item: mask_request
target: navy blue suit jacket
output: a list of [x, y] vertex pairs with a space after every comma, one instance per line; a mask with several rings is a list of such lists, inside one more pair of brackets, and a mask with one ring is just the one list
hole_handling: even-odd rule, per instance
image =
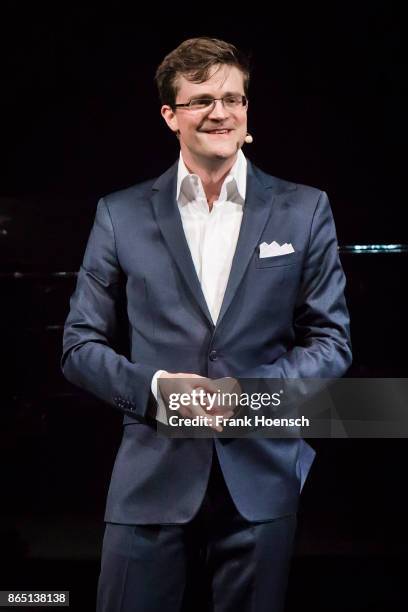
[[[64, 330], [62, 369], [67, 379], [123, 412], [123, 435], [114, 466], [104, 520], [123, 524], [180, 523], [190, 520], [199, 507], [205, 493], [214, 445], [229, 490], [240, 513], [252, 521], [267, 520], [296, 512], [300, 492], [315, 455], [310, 445], [298, 439], [238, 438], [200, 439], [159, 437], [149, 418], [152, 405], [151, 380], [157, 369], [197, 373], [212, 378], [227, 376], [253, 378], [333, 378], [342, 376], [351, 363], [348, 313], [344, 296], [345, 278], [338, 255], [335, 227], [327, 195], [315, 188], [284, 181], [264, 173], [248, 161], [247, 190], [241, 229], [219, 318], [214, 326], [204, 298], [185, 237], [176, 201], [177, 162], [158, 179], [148, 181], [100, 199]], [[287, 255], [259, 258], [259, 243], [291, 243], [296, 251]], [[125, 335], [120, 324], [122, 307], [125, 313]], [[118, 338], [121, 330], [125, 343], [119, 349]]]

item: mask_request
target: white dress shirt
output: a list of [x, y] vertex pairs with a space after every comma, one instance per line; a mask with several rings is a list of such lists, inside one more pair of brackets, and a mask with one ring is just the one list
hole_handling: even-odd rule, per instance
[[[236, 161], [224, 181], [218, 198], [214, 203], [210, 211], [201, 179], [198, 175], [189, 173], [180, 152], [177, 181], [177, 202], [185, 235], [206, 302], [214, 323], [216, 324], [223, 300], [233, 260], [241, 224], [246, 193], [247, 163], [244, 154], [239, 149]], [[153, 377], [151, 386], [153, 394], [157, 400], [157, 378], [164, 370], [158, 370]], [[167, 423], [163, 402], [159, 401], [157, 419]]]

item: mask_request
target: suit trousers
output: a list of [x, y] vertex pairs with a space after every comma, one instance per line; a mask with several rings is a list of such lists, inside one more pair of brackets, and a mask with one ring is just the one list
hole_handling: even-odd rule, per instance
[[228, 490], [214, 449], [210, 476], [205, 496], [198, 512], [190, 522], [182, 524], [129, 525], [106, 523], [102, 549], [101, 568], [97, 593], [97, 612], [220, 612], [282, 612], [284, 603], [297, 520], [295, 514], [263, 522], [249, 522], [237, 510]]

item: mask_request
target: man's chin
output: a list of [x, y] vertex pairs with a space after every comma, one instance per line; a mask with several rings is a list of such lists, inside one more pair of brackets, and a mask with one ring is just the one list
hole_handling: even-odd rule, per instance
[[230, 146], [226, 147], [214, 148], [213, 150], [206, 152], [206, 157], [210, 159], [219, 160], [227, 160], [231, 158], [236, 154], [237, 150]]

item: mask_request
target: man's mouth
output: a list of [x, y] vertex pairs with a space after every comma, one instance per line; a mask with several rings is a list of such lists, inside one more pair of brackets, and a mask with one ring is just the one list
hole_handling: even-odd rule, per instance
[[220, 134], [218, 135], [224, 134], [228, 134], [233, 130], [227, 129], [215, 129], [213, 130], [209, 130], [205, 131], [205, 133], [210, 134]]

